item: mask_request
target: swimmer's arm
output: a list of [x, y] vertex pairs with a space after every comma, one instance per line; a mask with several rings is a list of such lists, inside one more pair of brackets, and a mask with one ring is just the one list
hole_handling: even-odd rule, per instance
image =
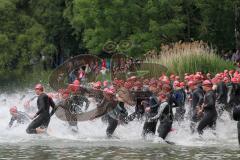
[[11, 128], [13, 124], [16, 119], [17, 118], [12, 117], [10, 121], [8, 126], [10, 127], [8, 128]]
[[56, 112], [57, 108], [52, 98], [49, 98], [49, 101], [50, 105], [52, 108], [50, 115], [51, 116]]
[[153, 98], [150, 98], [150, 105], [152, 101], [152, 103], [156, 103], [155, 104], [150, 106], [151, 110], [152, 109], [159, 106], [159, 104], [157, 100]]
[[175, 104], [171, 106], [174, 108], [179, 107], [181, 105], [177, 102], [176, 98], [171, 96], [172, 104]]
[[156, 107], [160, 104], [157, 103], [157, 104], [150, 106], [151, 109]]
[[158, 111], [157, 115], [151, 118], [151, 120], [155, 120], [159, 118], [166, 107], [168, 105], [164, 104], [161, 104], [158, 110]]
[[38, 97], [39, 96], [36, 96], [32, 97], [30, 100], [29, 98], [29, 102], [33, 101], [34, 99]]
[[203, 104], [204, 100], [204, 96], [200, 93], [198, 93], [199, 100], [197, 104], [197, 106], [201, 106]]

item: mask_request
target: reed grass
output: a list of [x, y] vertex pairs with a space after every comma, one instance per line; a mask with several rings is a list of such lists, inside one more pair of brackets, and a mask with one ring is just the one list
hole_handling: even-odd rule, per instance
[[194, 73], [198, 71], [200, 71], [204, 73], [210, 73], [215, 74], [224, 70], [225, 69], [233, 69], [235, 68], [234, 64], [230, 61], [226, 61], [216, 54], [216, 51], [208, 46], [207, 44], [201, 41], [196, 41], [194, 42], [183, 42], [185, 43], [180, 42], [168, 45], [162, 45], [160, 51], [161, 52], [158, 52], [154, 50], [148, 52], [145, 56], [145, 62], [150, 63], [157, 63], [163, 65], [168, 68], [167, 74], [168, 72], [168, 74], [172, 73], [177, 75], [182, 76], [186, 73]]

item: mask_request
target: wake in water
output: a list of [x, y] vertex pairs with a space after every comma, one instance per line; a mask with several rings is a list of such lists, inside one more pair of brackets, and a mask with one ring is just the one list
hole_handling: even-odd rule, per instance
[[[79, 133], [74, 133], [69, 130], [69, 127], [67, 122], [61, 120], [55, 116], [53, 116], [48, 129], [48, 133], [50, 136], [43, 135], [44, 138], [49, 139], [61, 139], [76, 140], [84, 142], [108, 142], [117, 141], [123, 143], [128, 143], [132, 142], [141, 144], [142, 143], [151, 143], [155, 144], [160, 143], [164, 143], [164, 141], [156, 135], [154, 136], [148, 136], [143, 140], [142, 135], [143, 122], [135, 120], [125, 125], [119, 125], [115, 132], [112, 139], [108, 139], [106, 136], [106, 130], [107, 124], [102, 122], [101, 118], [96, 119], [92, 121], [78, 122]], [[217, 120], [216, 130], [214, 131], [207, 129], [201, 137], [197, 133], [191, 134], [190, 126], [190, 122], [186, 120], [180, 123], [176, 122], [173, 123], [173, 129], [167, 136], [166, 140], [174, 142], [178, 145], [189, 146], [216, 146], [220, 147], [224, 146], [229, 147], [237, 147], [237, 135], [236, 122], [231, 120], [230, 119], [228, 114], [224, 112], [221, 120]], [[14, 143], [25, 142], [32, 143], [32, 141], [38, 141], [41, 136], [37, 135], [28, 135], [26, 132], [27, 124], [16, 126], [9, 129], [8, 126], [11, 116], [8, 109], [12, 106], [17, 106], [20, 111], [24, 111], [24, 102], [30, 99], [35, 96], [33, 92], [27, 91], [25, 92], [20, 92], [12, 94], [1, 94], [0, 105], [0, 129], [1, 127], [0, 136], [0, 143]], [[130, 113], [134, 111], [134, 107], [127, 107], [129, 112]], [[36, 107], [36, 100], [33, 100], [30, 104]], [[90, 109], [94, 107], [95, 103], [91, 100]], [[26, 95], [23, 99], [22, 95]]]

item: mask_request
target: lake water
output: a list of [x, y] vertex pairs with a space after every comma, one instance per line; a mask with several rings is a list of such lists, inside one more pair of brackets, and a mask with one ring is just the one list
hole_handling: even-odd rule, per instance
[[[48, 135], [27, 135], [25, 132], [27, 125], [17, 126], [11, 129], [7, 129], [7, 125], [10, 119], [9, 108], [14, 105], [18, 106], [20, 110], [23, 110], [23, 102], [33, 96], [33, 93], [27, 91], [27, 95], [23, 100], [19, 100], [24, 92], [18, 92], [13, 94], [0, 94], [0, 159], [14, 159], [33, 159], [37, 160], [50, 159], [64, 159], [68, 160], [73, 159], [120, 159], [157, 159], [165, 160], [174, 159], [195, 159], [200, 160], [215, 159], [217, 160], [224, 159], [228, 160], [233, 159], [240, 160], [240, 149], [238, 145], [237, 136], [236, 122], [230, 120], [226, 112], [224, 114], [223, 119], [218, 121], [216, 131], [206, 130], [203, 136], [200, 137], [196, 134], [190, 134], [189, 123], [187, 120], [181, 124], [174, 123], [173, 128], [175, 129], [168, 135], [167, 140], [174, 142], [176, 145], [171, 145], [167, 144], [156, 136], [147, 137], [147, 139], [143, 139], [141, 135], [143, 123], [135, 121], [124, 126], [119, 125], [114, 134], [117, 138], [109, 139], [106, 138], [105, 132], [107, 125], [105, 124], [99, 119], [92, 121], [78, 123], [79, 133], [75, 134], [69, 131], [67, 124], [54, 116], [51, 121], [49, 128]], [[131, 112], [132, 108], [129, 109]]]

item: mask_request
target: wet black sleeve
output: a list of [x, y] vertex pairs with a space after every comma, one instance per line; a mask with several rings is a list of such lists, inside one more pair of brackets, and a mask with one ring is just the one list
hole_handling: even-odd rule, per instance
[[159, 104], [157, 98], [155, 96], [151, 96], [150, 99], [150, 108], [152, 109], [156, 107], [158, 107]]
[[216, 96], [217, 100], [218, 100], [222, 99], [220, 98], [223, 97], [225, 93], [224, 92], [224, 88], [223, 83], [222, 85], [221, 83], [217, 85], [216, 94], [217, 92], [217, 98]]
[[202, 105], [204, 100], [204, 96], [201, 92], [197, 92], [198, 99], [197, 106], [201, 106]]
[[24, 112], [19, 111], [20, 116], [23, 121], [26, 122], [30, 120], [30, 118], [28, 114]]
[[41, 113], [45, 112], [47, 110], [49, 102], [49, 99], [47, 95], [40, 95], [38, 98], [38, 112], [35, 114], [38, 115]]
[[170, 106], [174, 108], [179, 106], [179, 105], [175, 97], [171, 94], [169, 94], [169, 102]]
[[119, 102], [119, 106], [121, 107], [121, 113], [126, 114], [127, 116], [128, 113], [125, 107], [124, 106], [124, 102]]
[[12, 117], [9, 123], [9, 127], [12, 127], [13, 124], [16, 119], [17, 118]]
[[49, 99], [49, 103], [52, 108], [52, 110], [50, 114], [51, 117], [55, 112], [56, 112], [57, 108], [52, 98], [50, 96]]

